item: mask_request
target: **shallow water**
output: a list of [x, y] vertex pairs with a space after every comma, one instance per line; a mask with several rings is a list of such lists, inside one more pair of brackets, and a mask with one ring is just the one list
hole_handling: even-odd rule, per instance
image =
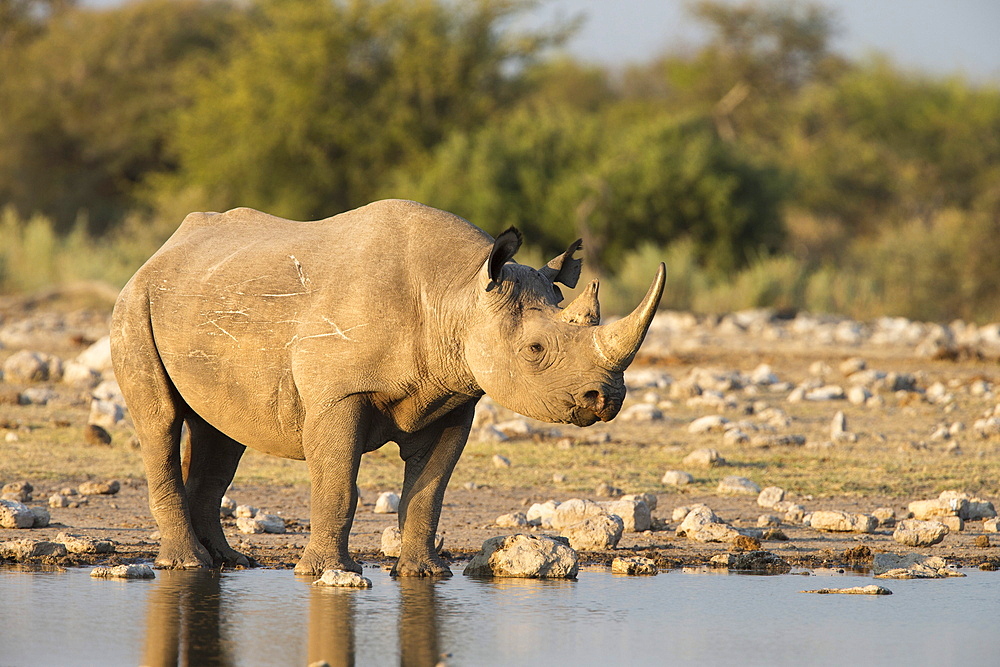
[[392, 579], [383, 570], [365, 569], [375, 587], [363, 590], [317, 588], [288, 571], [260, 570], [221, 573], [158, 571], [155, 581], [91, 580], [88, 569], [27, 573], [0, 569], [0, 667], [27, 665], [304, 665], [324, 658], [332, 665], [435, 664], [443, 653], [448, 665], [848, 665], [1000, 665], [1000, 574], [966, 570], [967, 578], [878, 582], [894, 591], [892, 596], [805, 595], [800, 590], [873, 584], [868, 576], [741, 576], [673, 571], [653, 577], [621, 577], [602, 571], [581, 571], [578, 581], [474, 580], [461, 576], [439, 581]]

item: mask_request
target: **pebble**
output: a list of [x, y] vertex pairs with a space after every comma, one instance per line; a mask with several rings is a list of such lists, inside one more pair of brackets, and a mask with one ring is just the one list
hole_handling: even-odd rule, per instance
[[595, 494], [597, 497], [614, 498], [621, 496], [625, 493], [623, 490], [608, 483], [602, 482], [595, 488]]
[[313, 582], [313, 586], [341, 587], [348, 588], [372, 588], [372, 581], [355, 572], [339, 570], [324, 570], [322, 577]]
[[809, 526], [816, 530], [832, 532], [842, 532], [873, 533], [879, 522], [873, 516], [866, 514], [853, 514], [837, 510], [821, 510], [812, 513], [809, 518]]
[[728, 495], [756, 495], [760, 493], [761, 489], [756, 483], [745, 477], [737, 476], [726, 476], [720, 480], [717, 489], [717, 493]]
[[525, 512], [513, 512], [497, 517], [494, 523], [499, 527], [504, 528], [523, 528], [528, 526], [528, 521]]
[[529, 525], [534, 526], [539, 526], [543, 528], [552, 528], [552, 519], [560, 503], [554, 500], [549, 500], [544, 503], [535, 503], [530, 506], [526, 513], [526, 519]]
[[662, 484], [673, 486], [684, 486], [693, 482], [694, 480], [693, 476], [687, 472], [675, 470], [667, 470], [664, 474], [661, 480]]
[[389, 514], [397, 513], [400, 499], [398, 494], [394, 492], [388, 491], [380, 494], [375, 502], [374, 513]]
[[111, 480], [106, 482], [85, 482], [79, 485], [78, 492], [83, 495], [116, 495], [122, 486], [118, 480]]
[[930, 546], [942, 542], [949, 531], [948, 526], [939, 521], [923, 521], [915, 519], [909, 519], [899, 522], [892, 536], [895, 541], [908, 546], [917, 547]]
[[697, 434], [718, 431], [722, 431], [730, 421], [721, 415], [710, 415], [696, 419], [689, 424], [688, 428], [688, 432], [692, 434]]
[[18, 501], [10, 500], [0, 499], [0, 528], [15, 529], [28, 529], [34, 527], [35, 517], [30, 508]]
[[628, 557], [617, 557], [612, 561], [611, 570], [613, 574], [621, 574], [633, 576], [642, 575], [658, 575], [658, 569], [655, 563], [656, 562], [649, 558], [638, 556], [632, 556]]
[[498, 454], [494, 454], [492, 458], [492, 463], [495, 468], [510, 468], [512, 464], [510, 459], [502, 455]]
[[252, 518], [256, 516], [259, 510], [256, 507], [248, 505], [240, 505], [235, 508], [234, 513], [237, 518]]
[[253, 517], [243, 517], [237, 518], [236, 524], [239, 531], [247, 534], [258, 534], [262, 533], [281, 534], [286, 532], [286, 526], [283, 518], [277, 515], [271, 514], [258, 513]]
[[622, 410], [616, 419], [621, 421], [628, 422], [647, 423], [663, 421], [664, 415], [657, 405], [652, 403], [636, 403]]
[[776, 486], [769, 486], [760, 491], [757, 500], [758, 506], [766, 508], [772, 508], [778, 503], [784, 500], [785, 496], [785, 490]]
[[106, 446], [112, 444], [112, 437], [104, 427], [96, 424], [87, 424], [83, 430], [83, 439], [86, 444], [102, 446]]
[[96, 567], [91, 571], [90, 576], [94, 578], [117, 579], [151, 579], [155, 578], [155, 572], [151, 566], [144, 564], [124, 564], [111, 567]]
[[724, 466], [726, 461], [718, 451], [712, 448], [700, 448], [694, 450], [684, 457], [683, 464], [687, 466], [710, 467]]

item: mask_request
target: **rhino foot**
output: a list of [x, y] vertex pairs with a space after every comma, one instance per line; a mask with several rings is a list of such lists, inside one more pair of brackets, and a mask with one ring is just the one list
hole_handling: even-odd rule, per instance
[[348, 556], [326, 555], [320, 555], [310, 551], [308, 547], [294, 569], [295, 574], [320, 576], [327, 570], [342, 570], [362, 574], [362, 568], [358, 563]]
[[249, 568], [255, 566], [256, 562], [252, 558], [229, 547], [224, 548], [226, 549], [213, 550], [214, 561], [217, 565], [220, 564], [225, 567], [240, 568]]
[[154, 563], [155, 567], [166, 569], [182, 569], [213, 568], [213, 561], [207, 550], [199, 544], [195, 546], [185, 545], [176, 543], [164, 542]]
[[418, 559], [404, 559], [402, 556], [396, 563], [391, 572], [391, 576], [438, 577], [451, 577], [452, 573], [447, 563], [438, 557]]

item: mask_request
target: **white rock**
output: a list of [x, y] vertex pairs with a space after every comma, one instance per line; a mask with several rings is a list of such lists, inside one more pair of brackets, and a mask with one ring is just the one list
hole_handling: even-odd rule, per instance
[[510, 468], [512, 464], [509, 458], [499, 454], [494, 454], [492, 458], [492, 463], [495, 468]]
[[843, 388], [837, 385], [827, 385], [808, 391], [804, 394], [804, 399], [808, 401], [820, 401], [841, 400], [846, 397]]
[[575, 551], [560, 541], [549, 537], [518, 534], [512, 536], [491, 538], [484, 542], [482, 549], [472, 560], [462, 573], [468, 576], [520, 577], [525, 578], [575, 578], [578, 571], [578, 559]]
[[48, 360], [49, 355], [40, 352], [25, 350], [21, 350], [11, 355], [3, 364], [4, 378], [7, 383], [16, 384], [27, 384], [37, 382], [42, 382], [50, 380], [50, 370]]
[[763, 528], [780, 526], [782, 522], [780, 517], [776, 515], [766, 514], [759, 516], [756, 523], [757, 527]]
[[[716, 523], [722, 523], [722, 520], [715, 514], [713, 510], [706, 505], [702, 504], [697, 504], [690, 507], [682, 507], [675, 509], [673, 516], [673, 521], [681, 520], [682, 522], [675, 531], [677, 536], [682, 537], [687, 535], [692, 532], [696, 531], [707, 524]], [[680, 519], [678, 515], [684, 515]]]
[[34, 518], [32, 528], [43, 528], [48, 526], [51, 520], [50, 513], [45, 508], [37, 506], [28, 507]]
[[626, 494], [619, 499], [623, 501], [640, 500], [645, 502], [650, 512], [655, 511], [658, 505], [658, 498], [656, 494], [646, 492], [648, 493], [632, 494]]
[[867, 362], [863, 358], [857, 357], [852, 357], [841, 363], [839, 367], [840, 372], [845, 376], [850, 376], [867, 368]]
[[28, 387], [21, 392], [20, 397], [20, 403], [28, 405], [38, 405], [42, 406], [47, 404], [57, 398], [58, 394], [53, 390], [47, 387]]
[[235, 508], [234, 513], [237, 518], [252, 518], [257, 515], [258, 511], [260, 511], [256, 507], [248, 505], [240, 505]]
[[852, 514], [837, 510], [822, 510], [811, 513], [809, 524], [813, 529], [831, 532], [844, 532], [873, 533], [878, 523], [873, 516], [865, 514]]
[[984, 532], [990, 532], [995, 533], [1000, 532], [1000, 519], [996, 518], [988, 519], [983, 522], [983, 528]]
[[124, 420], [125, 412], [124, 405], [111, 401], [93, 399], [91, 403], [90, 413], [88, 419], [88, 424], [96, 424], [110, 430], [119, 424]]
[[633, 498], [629, 499], [621, 499], [599, 503], [608, 513], [618, 516], [622, 520], [624, 532], [641, 532], [651, 529], [651, 516], [650, 509], [645, 501]]
[[959, 516], [964, 506], [967, 506], [967, 501], [963, 499], [959, 500], [939, 499], [918, 500], [910, 502], [907, 508], [917, 520], [922, 520], [934, 519], [947, 516]]
[[286, 528], [284, 520], [281, 516], [273, 514], [266, 514], [258, 513], [252, 520], [262, 527], [264, 533], [281, 534], [286, 532]]
[[60, 543], [46, 540], [20, 539], [0, 543], [0, 559], [7, 559], [15, 561], [22, 561], [32, 558], [48, 556], [62, 557], [67, 555], [66, 547]]
[[913, 519], [909, 519], [899, 522], [892, 536], [894, 540], [902, 544], [915, 547], [930, 546], [941, 542], [949, 532], [949, 528], [945, 524], [938, 521], [924, 521]]
[[696, 434], [723, 430], [724, 426], [730, 421], [721, 415], [710, 415], [696, 419], [688, 425], [688, 429], [689, 433]]
[[750, 494], [755, 495], [759, 494], [761, 490], [757, 484], [747, 478], [739, 476], [726, 476], [718, 483], [717, 492], [721, 494], [734, 495], [746, 495]]
[[875, 578], [911, 579], [920, 578], [938, 578], [960, 576], [965, 576], [948, 565], [943, 558], [936, 556], [930, 556], [914, 553], [899, 555], [891, 553], [874, 553], [872, 573]]
[[108, 379], [101, 382], [91, 393], [92, 398], [99, 400], [110, 401], [117, 403], [121, 405], [125, 405], [125, 401], [118, 382], [114, 379]]
[[524, 528], [528, 526], [527, 518], [525, 512], [514, 512], [498, 516], [494, 523], [499, 527], [504, 528]]
[[665, 485], [678, 486], [683, 486], [692, 483], [694, 480], [693, 476], [687, 472], [675, 470], [667, 470], [660, 481]]
[[92, 570], [90, 576], [94, 578], [129, 579], [151, 579], [155, 578], [155, 572], [149, 565], [141, 564], [130, 564], [128, 565], [120, 565], [112, 567], [97, 567]]
[[322, 577], [313, 582], [313, 586], [339, 587], [350, 588], [371, 588], [372, 584], [371, 580], [359, 574], [352, 572], [340, 570], [324, 570]]
[[640, 575], [658, 575], [658, 569], [654, 561], [649, 558], [638, 556], [632, 556], [630, 557], [616, 557], [612, 562], [611, 570], [613, 574], [621, 574], [633, 576]]
[[872, 396], [871, 392], [866, 387], [858, 385], [854, 385], [847, 390], [847, 400], [854, 405], [865, 405]]
[[77, 356], [75, 361], [80, 364], [100, 372], [106, 371], [112, 369], [112, 364], [110, 342], [110, 336], [104, 336], [91, 345]]
[[237, 507], [237, 503], [228, 496], [223, 496], [220, 505], [220, 515], [224, 517], [233, 517]]
[[617, 419], [621, 421], [630, 422], [638, 422], [642, 423], [663, 421], [664, 417], [663, 412], [654, 404], [648, 403], [636, 403], [622, 410]]
[[534, 430], [528, 422], [524, 419], [513, 419], [495, 424], [495, 428], [505, 434], [508, 438], [515, 439], [529, 439], [534, 434]]
[[570, 499], [560, 504], [555, 510], [550, 521], [553, 528], [557, 530], [579, 523], [587, 518], [609, 514], [601, 505], [592, 501], [583, 499]]
[[64, 545], [69, 553], [84, 554], [88, 553], [95, 554], [99, 554], [114, 553], [116, 549], [115, 543], [110, 540], [96, 540], [88, 537], [70, 534], [62, 532], [56, 536], [55, 541]]
[[74, 361], [70, 361], [65, 365], [62, 380], [65, 384], [79, 389], [90, 390], [97, 386], [101, 380], [101, 376], [99, 372], [87, 366]]
[[770, 366], [766, 364], [760, 364], [750, 373], [750, 382], [756, 385], [771, 385], [779, 383], [779, 378], [773, 372]]
[[725, 460], [719, 452], [712, 448], [699, 448], [689, 453], [683, 460], [684, 465], [689, 466], [712, 467], [725, 465]]
[[561, 529], [561, 534], [569, 539], [570, 545], [574, 550], [604, 550], [616, 547], [621, 538], [624, 528], [622, 518], [612, 514], [606, 514], [595, 516], [591, 516], [579, 522]]
[[549, 500], [544, 503], [535, 503], [531, 505], [526, 513], [526, 519], [529, 525], [545, 528], [552, 528], [552, 518], [556, 510], [560, 503], [554, 500]]
[[34, 527], [35, 517], [31, 510], [25, 505], [17, 501], [0, 499], [0, 528], [13, 529], [28, 529]]
[[770, 486], [763, 489], [758, 496], [757, 501], [758, 505], [765, 508], [772, 508], [778, 503], [784, 500], [785, 492], [782, 488], [775, 486]]
[[382, 492], [378, 497], [373, 511], [376, 513], [388, 514], [397, 513], [400, 498], [399, 495], [393, 492], [388, 491], [386, 492]]

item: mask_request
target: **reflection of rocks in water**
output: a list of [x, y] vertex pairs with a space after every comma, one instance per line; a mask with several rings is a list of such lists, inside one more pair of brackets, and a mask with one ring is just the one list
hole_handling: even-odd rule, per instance
[[436, 587], [440, 582], [420, 577], [401, 577], [396, 580], [400, 588], [401, 598], [399, 631], [400, 635], [400, 665], [437, 665], [442, 659], [439, 644], [438, 621], [439, 612], [436, 596]]
[[307, 664], [325, 663], [333, 667], [354, 665], [355, 647], [354, 641], [355, 609], [355, 596], [356, 590], [352, 589], [310, 586], [308, 656]]
[[222, 639], [220, 572], [208, 570], [163, 570], [148, 603], [143, 665], [229, 665], [232, 661], [226, 651], [228, 643]]

